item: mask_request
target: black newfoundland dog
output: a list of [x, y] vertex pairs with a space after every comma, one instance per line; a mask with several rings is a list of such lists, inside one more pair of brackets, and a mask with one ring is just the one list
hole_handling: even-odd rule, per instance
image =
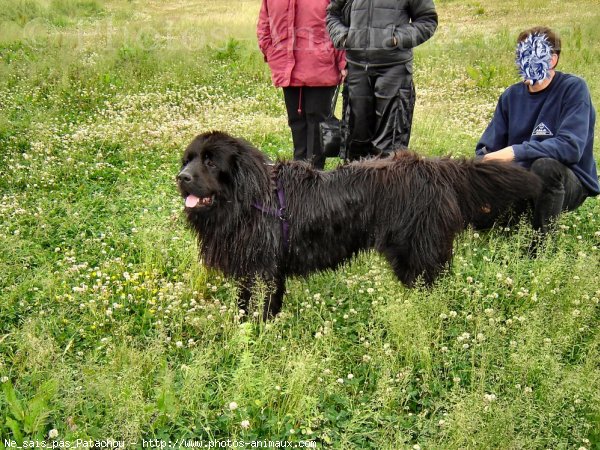
[[286, 277], [335, 267], [363, 250], [375, 249], [386, 257], [398, 278], [407, 286], [412, 286], [420, 276], [429, 285], [451, 262], [454, 237], [481, 216], [483, 208], [491, 205], [500, 210], [510, 207], [513, 202], [534, 197], [540, 189], [538, 177], [515, 165], [466, 159], [426, 158], [404, 151], [392, 155], [343, 165], [331, 171], [318, 171], [304, 163], [288, 161], [271, 164], [263, 154], [249, 143], [221, 132], [209, 132], [197, 136], [185, 151], [177, 181], [185, 202], [185, 211], [189, 223], [198, 236], [201, 254], [206, 265], [237, 279], [241, 287], [239, 307], [247, 311], [253, 285], [258, 278], [264, 280], [271, 289], [264, 307], [263, 320], [280, 312]]

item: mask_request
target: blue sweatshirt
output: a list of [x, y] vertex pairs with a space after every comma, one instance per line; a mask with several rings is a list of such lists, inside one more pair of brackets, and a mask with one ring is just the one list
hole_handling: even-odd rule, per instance
[[476, 146], [476, 155], [480, 156], [509, 146], [513, 147], [516, 162], [528, 168], [534, 160], [546, 157], [556, 159], [571, 169], [589, 191], [591, 197], [600, 193], [596, 164], [593, 154], [595, 112], [586, 83], [581, 78], [557, 71], [549, 86], [540, 92], [530, 93], [526, 84], [521, 82], [511, 86], [500, 96], [493, 118]]

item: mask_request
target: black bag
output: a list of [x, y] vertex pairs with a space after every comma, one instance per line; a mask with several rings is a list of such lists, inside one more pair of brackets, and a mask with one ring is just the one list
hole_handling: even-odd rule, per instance
[[326, 120], [319, 124], [319, 131], [321, 148], [325, 157], [339, 157], [342, 147], [344, 147], [342, 137], [342, 123], [334, 114], [340, 88], [340, 84], [336, 88], [332, 101], [330, 112]]

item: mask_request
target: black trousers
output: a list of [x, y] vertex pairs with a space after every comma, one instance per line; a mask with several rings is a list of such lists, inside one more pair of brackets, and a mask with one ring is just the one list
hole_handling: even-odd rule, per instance
[[388, 153], [401, 148], [406, 148], [409, 143], [416, 95], [412, 75], [412, 63], [383, 67], [364, 67], [348, 63], [348, 73], [347, 78], [350, 109], [350, 129], [349, 150], [351, 160], [374, 154]]
[[523, 214], [530, 214], [532, 227], [543, 235], [547, 233], [562, 211], [573, 211], [582, 204], [589, 195], [588, 191], [581, 183], [577, 176], [567, 167], [557, 160], [550, 158], [541, 158], [534, 161], [530, 168], [532, 172], [538, 175], [542, 181], [542, 193], [532, 202], [523, 202], [514, 206], [508, 215], [504, 215], [500, 212], [494, 210], [493, 205], [490, 205], [492, 210], [489, 214], [484, 214], [474, 222], [474, 226], [478, 229], [485, 229], [490, 228], [495, 224], [504, 225], [510, 225], [518, 221]]
[[533, 208], [532, 227], [544, 234], [546, 232], [562, 211], [572, 211], [581, 205], [589, 195], [588, 191], [581, 183], [577, 176], [567, 167], [555, 159], [549, 158], [541, 158], [534, 161], [530, 170], [535, 173], [542, 179], [543, 187], [541, 193], [534, 203]]
[[300, 87], [284, 87], [283, 90], [289, 125], [291, 130], [294, 148], [294, 160], [302, 160], [309, 161], [316, 169], [323, 169], [325, 162], [320, 143], [319, 130], [319, 123], [325, 120], [330, 113], [331, 103], [336, 86], [316, 87], [304, 86]]

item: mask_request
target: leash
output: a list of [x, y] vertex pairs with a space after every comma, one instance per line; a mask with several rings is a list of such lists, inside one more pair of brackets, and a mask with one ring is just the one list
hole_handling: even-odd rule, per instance
[[276, 189], [279, 208], [267, 208], [262, 205], [258, 203], [253, 203], [252, 207], [266, 214], [271, 215], [277, 218], [281, 221], [282, 225], [282, 230], [284, 249], [287, 254], [289, 247], [289, 224], [286, 213], [285, 198], [284, 192], [281, 183], [281, 181], [278, 177], [277, 184], [277, 189]]

